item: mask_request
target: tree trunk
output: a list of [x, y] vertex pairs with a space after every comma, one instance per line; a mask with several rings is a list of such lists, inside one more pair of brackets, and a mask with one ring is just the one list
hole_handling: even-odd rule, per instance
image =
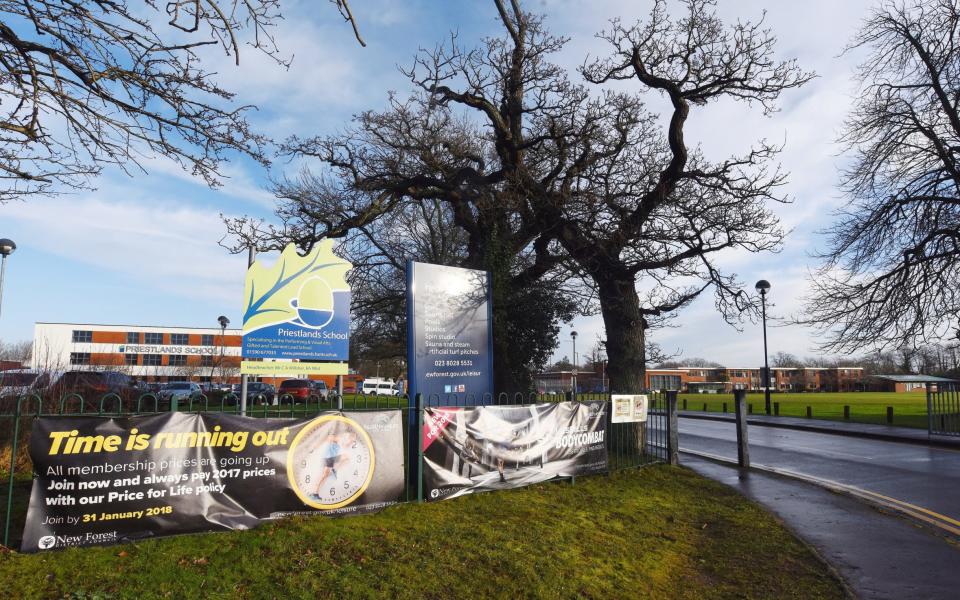
[[633, 276], [613, 276], [602, 273], [591, 274], [598, 285], [598, 292], [606, 333], [606, 346], [608, 358], [607, 372], [610, 384], [610, 390], [615, 393], [637, 393], [645, 389], [645, 322], [642, 314]]

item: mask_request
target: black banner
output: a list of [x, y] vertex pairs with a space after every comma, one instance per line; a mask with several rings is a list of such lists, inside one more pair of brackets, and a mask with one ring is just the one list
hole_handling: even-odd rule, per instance
[[252, 418], [221, 414], [170, 413], [152, 416], [121, 418], [83, 417], [44, 417], [35, 419], [29, 448], [35, 474], [21, 550], [25, 551], [114, 543], [173, 534], [228, 529], [248, 529], [264, 521], [292, 514], [317, 513], [334, 515], [370, 512], [399, 501], [404, 488], [402, 420], [400, 410], [327, 412], [311, 419]]
[[479, 491], [520, 487], [556, 478], [607, 472], [606, 407], [604, 402], [562, 402], [558, 403], [506, 406], [425, 408], [423, 439], [424, 496], [428, 501], [454, 497]]

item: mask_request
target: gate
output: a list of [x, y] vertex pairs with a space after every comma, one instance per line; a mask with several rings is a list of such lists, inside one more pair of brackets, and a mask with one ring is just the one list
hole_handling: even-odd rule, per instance
[[960, 390], [957, 383], [938, 383], [936, 391], [932, 391], [931, 385], [927, 383], [928, 429], [929, 434], [934, 435], [960, 436]]

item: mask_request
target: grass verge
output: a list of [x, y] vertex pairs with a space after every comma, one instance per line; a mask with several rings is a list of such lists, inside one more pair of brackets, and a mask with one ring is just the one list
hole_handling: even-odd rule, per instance
[[[336, 519], [292, 517], [249, 531], [183, 536], [124, 545], [27, 555], [11, 552], [0, 555], [0, 579], [10, 597], [210, 597], [214, 598], [319, 597], [463, 598], [468, 597], [613, 598], [745, 598], [812, 599], [845, 597], [841, 585], [809, 550], [770, 515], [729, 488], [677, 467], [660, 466], [568, 482], [542, 484], [521, 490], [482, 494], [430, 504], [397, 506], [376, 515]], [[765, 556], [763, 568], [756, 568], [756, 556]]]
[[[844, 420], [844, 406], [850, 406], [850, 422], [874, 424], [886, 424], [886, 410], [889, 405], [894, 408], [893, 425], [927, 429], [927, 414], [926, 395], [921, 393], [856, 392], [843, 393], [797, 393], [793, 394], [775, 393], [771, 395], [771, 401], [780, 403], [780, 416], [806, 417], [806, 407], [811, 407], [812, 419]], [[722, 412], [724, 402], [727, 406], [727, 412], [734, 413], [733, 394], [680, 394], [678, 398], [682, 411], [684, 399], [688, 410], [700, 411], [705, 409], [710, 412]], [[753, 406], [754, 415], [764, 413], [764, 395], [760, 393], [749, 393], [746, 401]]]

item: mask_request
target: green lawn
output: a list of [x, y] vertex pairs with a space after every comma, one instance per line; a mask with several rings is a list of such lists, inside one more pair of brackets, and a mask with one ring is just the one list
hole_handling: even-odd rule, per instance
[[[578, 480], [538, 485], [522, 490], [482, 494], [437, 503], [400, 505], [375, 515], [330, 519], [320, 517], [287, 519], [249, 531], [182, 536], [111, 547], [76, 549], [31, 555], [0, 553], [0, 580], [8, 597], [86, 598], [90, 597], [331, 598], [377, 597], [398, 598], [536, 597], [553, 598], [744, 598], [811, 599], [845, 597], [841, 585], [815, 556], [773, 517], [726, 486], [703, 479], [686, 469], [659, 466]], [[764, 556], [763, 568], [757, 568], [756, 556]]]
[[[811, 407], [813, 419], [843, 420], [844, 405], [850, 406], [850, 420], [854, 422], [886, 424], [886, 406], [894, 407], [893, 425], [927, 429], [926, 395], [921, 393], [854, 392], [842, 393], [774, 393], [771, 397], [772, 402], [780, 403], [780, 416], [805, 417], [807, 405]], [[680, 410], [686, 400], [688, 410], [704, 410], [704, 404], [709, 412], [722, 412], [724, 402], [729, 413], [734, 413], [733, 394], [679, 394]], [[764, 412], [764, 395], [760, 393], [749, 393], [747, 399], [748, 404], [752, 404], [754, 413], [759, 414]]]

